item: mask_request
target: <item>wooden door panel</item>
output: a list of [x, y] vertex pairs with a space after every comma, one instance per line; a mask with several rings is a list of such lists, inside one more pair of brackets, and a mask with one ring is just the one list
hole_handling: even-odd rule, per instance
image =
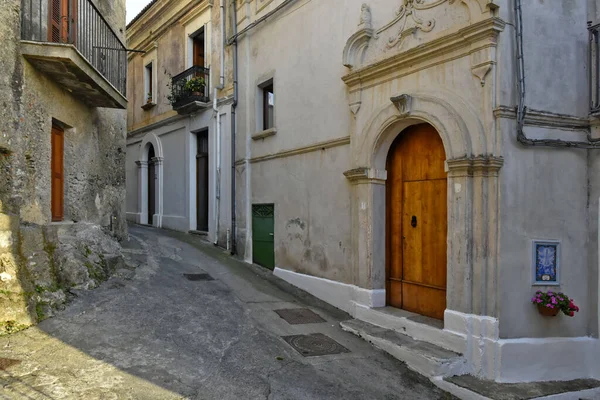
[[387, 303], [392, 306], [401, 308], [435, 318], [443, 318], [446, 302], [447, 192], [446, 174], [444, 169], [445, 153], [441, 139], [432, 126], [424, 124], [411, 127], [400, 134], [391, 147], [386, 166], [388, 174], [386, 185], [386, 275]]
[[[407, 280], [445, 288], [446, 282], [446, 244], [447, 218], [446, 189], [447, 183], [445, 179], [413, 182], [404, 182], [404, 190], [407, 195], [403, 200], [402, 230], [403, 234], [403, 261], [404, 269], [403, 279]], [[416, 226], [412, 226], [413, 217], [415, 216]]]
[[412, 284], [407, 282], [402, 282], [402, 308], [409, 311], [434, 318], [443, 319], [446, 306], [446, 291], [435, 288]]
[[64, 217], [64, 132], [59, 126], [53, 126], [51, 134], [51, 215], [52, 221], [62, 221]]

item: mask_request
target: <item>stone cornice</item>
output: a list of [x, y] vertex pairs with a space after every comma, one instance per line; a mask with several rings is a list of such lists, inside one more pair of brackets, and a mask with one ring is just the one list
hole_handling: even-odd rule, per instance
[[451, 177], [478, 176], [497, 176], [500, 169], [504, 165], [504, 160], [502, 157], [490, 156], [477, 156], [473, 157], [469, 157], [447, 160], [446, 163], [448, 167], [448, 175]]
[[[134, 48], [143, 48], [148, 46], [150, 42], [155, 41], [175, 23], [186, 17], [194, 9], [194, 14], [198, 13], [212, 6], [212, 0], [193, 0], [188, 3], [184, 1], [166, 1], [161, 3], [151, 10], [151, 14], [142, 16], [136, 23], [127, 30], [126, 34], [128, 46]], [[163, 20], [170, 13], [172, 14], [170, 18]], [[156, 30], [153, 31], [154, 25], [158, 25]], [[179, 10], [174, 11], [175, 7], [180, 7]], [[198, 7], [201, 11], [195, 9]]]
[[433, 62], [442, 55], [455, 51], [461, 51], [463, 56], [491, 46], [496, 46], [496, 36], [505, 28], [505, 22], [497, 17], [493, 17], [476, 23], [444, 36], [403, 52], [398, 53], [351, 72], [341, 78], [351, 89], [365, 84], [383, 76], [397, 73], [408, 68], [422, 68]]
[[367, 183], [384, 185], [387, 178], [387, 171], [364, 167], [360, 167], [345, 171], [343, 174], [348, 180], [352, 184], [362, 184]]
[[[527, 108], [525, 115], [525, 125], [559, 129], [574, 130], [578, 131], [590, 129], [590, 122], [589, 118], [579, 117], [571, 115], [555, 113]], [[516, 111], [514, 107], [504, 106], [498, 106], [493, 112], [495, 118], [499, 118], [516, 119]]]

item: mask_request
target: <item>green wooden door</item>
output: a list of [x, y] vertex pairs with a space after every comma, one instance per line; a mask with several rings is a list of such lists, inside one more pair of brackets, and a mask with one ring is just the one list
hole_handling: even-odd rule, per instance
[[259, 204], [252, 207], [253, 217], [252, 225], [253, 243], [253, 262], [257, 264], [272, 270], [275, 266], [274, 253], [274, 204]]

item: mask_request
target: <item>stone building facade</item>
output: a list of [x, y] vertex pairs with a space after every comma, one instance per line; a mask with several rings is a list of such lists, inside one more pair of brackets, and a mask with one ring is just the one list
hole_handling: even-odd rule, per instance
[[[0, 6], [0, 35], [3, 39], [0, 67], [3, 71], [0, 80], [0, 221], [0, 332], [9, 332], [36, 322], [49, 314], [64, 301], [69, 289], [93, 287], [123, 262], [117, 240], [126, 237], [125, 202], [125, 160], [126, 56], [124, 44], [125, 2], [121, 0], [45, 1], [6, 0]], [[91, 21], [102, 31], [94, 32]]]
[[[594, 140], [597, 122], [590, 110], [590, 89], [598, 86], [588, 64], [591, 40], [587, 21], [598, 22], [596, 1], [562, 2], [503, 0], [347, 0], [341, 8], [337, 1], [245, 0], [235, 2], [236, 26], [226, 35], [238, 51], [239, 97], [236, 134], [236, 234], [238, 252], [246, 261], [262, 263], [272, 257], [276, 275], [350, 313], [354, 318], [384, 326], [464, 355], [463, 371], [502, 382], [600, 378], [596, 359], [600, 356], [598, 274], [599, 147]], [[575, 298], [581, 310], [574, 316], [543, 317], [530, 301], [537, 289], [561, 291]], [[550, 264], [552, 271], [536, 280], [535, 262]], [[535, 250], [553, 252], [540, 261]], [[259, 225], [271, 231], [270, 244]]]
[[217, 1], [202, 1], [198, 2], [155, 0], [127, 25], [127, 47], [140, 51], [130, 54], [128, 61], [129, 93], [126, 173], [127, 179], [127, 218], [134, 222], [187, 232], [191, 231], [206, 235], [210, 240], [227, 247], [231, 220], [231, 149], [229, 129], [231, 121], [232, 86], [230, 61], [224, 62], [230, 51], [225, 49], [222, 25], [220, 16], [225, 7]]

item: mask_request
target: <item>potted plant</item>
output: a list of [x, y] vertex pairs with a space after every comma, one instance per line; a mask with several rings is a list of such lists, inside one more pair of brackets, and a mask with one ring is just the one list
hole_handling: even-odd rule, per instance
[[200, 96], [204, 94], [205, 85], [205, 81], [203, 77], [194, 77], [192, 78], [186, 82], [185, 86], [185, 90], [189, 92], [191, 92], [192, 95], [196, 96]]
[[151, 103], [152, 101], [152, 94], [153, 93], [149, 92], [147, 94], [147, 104]]
[[556, 316], [561, 310], [565, 315], [573, 317], [575, 312], [579, 312], [579, 307], [574, 304], [573, 300], [566, 295], [560, 292], [557, 293], [550, 291], [545, 292], [538, 290], [535, 295], [531, 300], [534, 305], [536, 305], [540, 314], [546, 316]]

